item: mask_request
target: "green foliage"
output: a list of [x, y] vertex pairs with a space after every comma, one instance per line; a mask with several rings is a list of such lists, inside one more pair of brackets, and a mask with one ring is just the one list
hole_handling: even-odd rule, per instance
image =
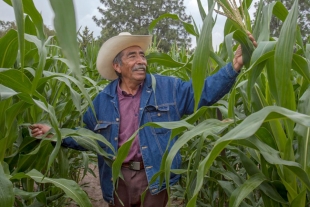
[[[179, 16], [179, 18], [186, 22], [190, 22], [190, 17], [185, 14], [185, 10], [184, 1], [168, 0], [136, 1], [138, 0], [119, 0], [115, 1], [109, 0], [103, 0], [99, 1], [103, 4], [103, 8], [98, 7], [98, 10], [102, 16], [94, 16], [93, 18], [97, 25], [102, 28], [101, 35], [103, 42], [109, 38], [125, 31], [130, 33], [143, 35], [148, 34], [148, 27], [151, 21], [159, 17], [164, 14], [169, 13], [175, 14]], [[184, 29], [182, 25], [179, 21], [171, 19], [165, 19], [159, 23], [154, 30], [154, 34], [159, 41], [157, 47], [166, 52], [167, 52], [173, 43], [175, 42], [179, 45], [185, 44], [189, 48], [191, 40], [188, 34]]]
[[[309, 24], [310, 22], [310, 11], [309, 13], [310, 2], [307, 0], [299, 0], [298, 7], [299, 11], [298, 15], [298, 19], [297, 21], [301, 31], [302, 37], [304, 43], [308, 42], [309, 38], [310, 28]], [[275, 16], [273, 16], [271, 21], [270, 22], [270, 26], [271, 30], [270, 34], [274, 37], [279, 37], [280, 31], [281, 28], [283, 24], [283, 20], [279, 19]], [[280, 2], [289, 10], [291, 9], [295, 1], [296, 0], [282, 0], [278, 2]], [[270, 4], [274, 2], [273, 0], [262, 0], [263, 4], [266, 5]], [[255, 2], [255, 8], [257, 8], [259, 4]], [[256, 11], [254, 15], [257, 15]]]
[[[289, 11], [281, 2], [274, 2], [266, 5], [260, 4], [259, 13], [251, 30], [258, 42], [258, 48], [248, 48], [248, 63], [244, 67], [230, 93], [213, 106], [198, 108], [193, 115], [184, 117], [181, 121], [169, 123], [147, 123], [144, 127], [164, 127], [172, 130], [171, 139], [178, 134], [178, 140], [170, 150], [165, 152], [162, 160], [161, 169], [151, 180], [159, 179], [168, 182], [171, 172], [182, 175], [182, 180], [168, 191], [171, 198], [177, 198], [186, 206], [269, 206], [273, 207], [288, 206], [297, 207], [309, 205], [310, 175], [310, 113], [309, 109], [310, 91], [310, 45], [303, 42], [302, 32], [298, 26], [299, 5], [297, 0]], [[83, 128], [81, 115], [91, 103], [91, 99], [109, 82], [101, 79], [95, 69], [96, 56], [100, 47], [86, 27], [80, 36], [80, 51], [78, 45], [72, 1], [53, 1], [57, 37], [46, 38], [42, 18], [35, 8], [31, 0], [24, 1], [14, 1], [15, 14], [19, 21], [16, 28], [8, 31], [0, 40], [0, 189], [6, 189], [0, 192], [0, 202], [2, 206], [65, 206], [72, 198], [81, 206], [91, 206], [90, 202], [86, 195], [76, 183], [81, 177], [80, 168], [87, 170], [87, 162], [96, 155], [60, 148], [61, 139], [71, 135], [83, 146], [102, 156], [113, 167], [113, 181], [115, 184], [120, 176], [120, 167], [127, 154], [134, 139], [135, 134], [117, 151], [100, 135]], [[218, 52], [214, 52], [210, 45], [213, 22], [211, 12], [206, 13], [198, 0], [199, 8], [204, 24], [200, 32], [195, 25], [181, 23], [186, 30], [196, 35], [199, 45], [193, 53], [185, 47], [174, 43], [168, 53], [160, 53], [156, 47], [156, 40], [148, 55], [149, 72], [180, 77], [182, 80], [193, 80], [196, 103], [201, 93], [201, 82], [205, 76], [211, 75], [232, 59], [235, 48], [234, 42], [238, 41], [246, 47], [250, 46], [244, 33], [230, 20], [226, 20], [224, 33], [225, 39]], [[28, 128], [29, 124], [43, 121], [47, 122], [53, 126], [54, 138], [39, 141], [31, 137]], [[270, 23], [273, 15], [283, 22], [278, 40], [270, 38]], [[182, 169], [170, 169], [172, 161], [179, 150], [183, 158]], [[164, 14], [151, 23], [152, 28], [170, 18], [180, 19], [172, 14]], [[105, 143], [114, 151], [113, 155], [108, 154], [98, 145], [97, 140]], [[250, 6], [243, 4], [244, 12]]]

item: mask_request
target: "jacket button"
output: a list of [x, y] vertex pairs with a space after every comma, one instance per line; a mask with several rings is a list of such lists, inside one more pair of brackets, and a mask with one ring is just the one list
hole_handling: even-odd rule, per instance
[[113, 178], [111, 178], [111, 182], [113, 182]]
[[111, 199], [109, 203], [112, 204], [112, 200]]
[[112, 159], [115, 160], [116, 158], [114, 155]]
[[116, 118], [116, 121], [119, 122], [119, 118]]

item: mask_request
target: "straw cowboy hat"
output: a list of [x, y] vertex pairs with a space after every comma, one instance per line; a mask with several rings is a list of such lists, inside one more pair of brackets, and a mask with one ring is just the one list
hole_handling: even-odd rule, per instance
[[150, 35], [131, 35], [131, 34], [127, 32], [123, 32], [116, 36], [115, 36], [107, 40], [101, 47], [98, 54], [96, 63], [97, 69], [103, 78], [110, 80], [114, 80], [118, 78], [114, 69], [112, 65], [114, 59], [118, 53], [127, 48], [133, 46], [139, 46], [145, 52], [150, 44], [152, 40], [152, 36]]

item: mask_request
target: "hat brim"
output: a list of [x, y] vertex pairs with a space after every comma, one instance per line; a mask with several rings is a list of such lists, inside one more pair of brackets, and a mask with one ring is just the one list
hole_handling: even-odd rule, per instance
[[129, 47], [134, 46], [139, 46], [145, 52], [148, 48], [151, 43], [152, 39], [152, 35], [119, 35], [111, 38], [106, 41], [101, 47], [98, 54], [97, 59], [96, 65], [98, 71], [102, 77], [108, 80], [114, 80], [118, 78], [115, 71], [113, 67], [113, 61], [117, 54], [121, 52], [123, 50]]

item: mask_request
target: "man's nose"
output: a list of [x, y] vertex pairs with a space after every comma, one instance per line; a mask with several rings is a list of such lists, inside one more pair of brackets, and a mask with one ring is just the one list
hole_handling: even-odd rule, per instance
[[138, 56], [137, 59], [137, 63], [140, 64], [146, 64], [147, 63], [146, 58], [142, 56]]

